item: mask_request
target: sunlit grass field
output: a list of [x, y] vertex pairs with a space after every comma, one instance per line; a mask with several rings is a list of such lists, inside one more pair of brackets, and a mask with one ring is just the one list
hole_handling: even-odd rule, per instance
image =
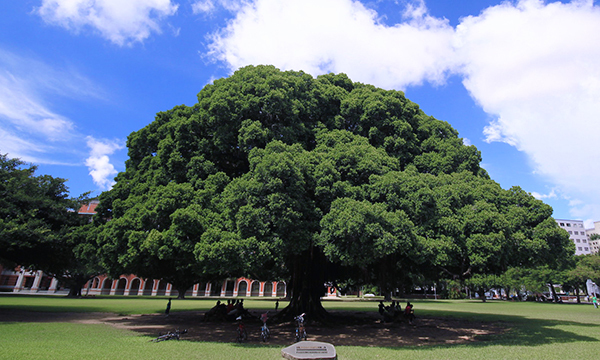
[[[500, 322], [510, 329], [506, 334], [485, 337], [474, 344], [392, 348], [336, 346], [339, 359], [564, 359], [595, 359], [600, 352], [600, 310], [588, 304], [570, 304], [528, 303], [492, 301], [485, 303], [473, 300], [452, 300], [422, 301], [411, 301], [415, 306], [417, 316], [453, 317], [476, 321]], [[148, 342], [149, 338], [130, 331], [115, 328], [109, 325], [71, 324], [58, 322], [48, 323], [3, 322], [0, 318], [0, 359], [176, 359], [281, 359], [281, 347], [257, 344], [200, 343], [187, 341], [154, 343]], [[18, 309], [35, 311], [74, 312], [107, 312], [121, 314], [159, 313], [164, 311], [167, 298], [136, 297], [103, 297], [74, 299], [52, 296], [31, 296], [0, 294], [0, 309]], [[324, 305], [328, 310], [377, 311], [377, 301], [325, 301]], [[179, 300], [173, 299], [171, 311], [205, 311], [213, 306], [216, 299], [193, 299]], [[251, 310], [274, 309], [274, 301], [245, 299], [245, 307]], [[286, 302], [280, 302], [280, 309], [285, 306]]]

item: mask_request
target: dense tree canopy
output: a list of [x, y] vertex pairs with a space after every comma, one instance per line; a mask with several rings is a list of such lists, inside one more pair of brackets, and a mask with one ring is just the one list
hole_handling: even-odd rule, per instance
[[29, 166], [17, 159], [12, 159], [5, 155], [0, 155], [0, 262], [9, 266], [19, 265], [32, 270], [41, 270], [63, 281], [76, 294], [89, 278], [101, 271], [94, 259], [96, 251], [93, 237], [85, 232], [90, 226], [84, 226], [88, 219], [78, 217], [77, 210], [83, 198], [77, 199], [69, 198], [65, 180], [47, 175], [35, 175], [36, 166]]
[[195, 282], [205, 279], [244, 275], [261, 278], [286, 278], [291, 301], [289, 312], [309, 312], [316, 316], [324, 315], [319, 299], [325, 282], [338, 280], [375, 281], [389, 291], [413, 275], [465, 279], [477, 274], [500, 274], [511, 266], [527, 266], [539, 263], [553, 264], [572, 251], [568, 238], [550, 218], [552, 209], [517, 187], [506, 191], [490, 179], [480, 164], [480, 152], [473, 146], [466, 146], [448, 123], [429, 117], [399, 91], [389, 91], [352, 81], [342, 74], [314, 77], [301, 72], [282, 72], [271, 66], [249, 66], [202, 89], [194, 106], [179, 106], [158, 114], [153, 122], [128, 137], [129, 158], [124, 171], [117, 176], [115, 188], [101, 195], [98, 217], [103, 260], [113, 273], [131, 272], [144, 276], [168, 279], [182, 293]]

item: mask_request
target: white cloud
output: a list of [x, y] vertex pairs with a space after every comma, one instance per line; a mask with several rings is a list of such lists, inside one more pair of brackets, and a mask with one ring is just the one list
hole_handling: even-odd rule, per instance
[[192, 3], [192, 9], [195, 14], [202, 13], [206, 13], [211, 14], [219, 7], [231, 12], [235, 12], [239, 11], [245, 6], [252, 5], [252, 0], [197, 0]]
[[0, 118], [8, 122], [18, 131], [23, 132], [34, 133], [38, 135], [42, 135], [51, 141], [66, 140], [70, 137], [73, 126], [72, 122], [46, 108], [31, 88], [27, 80], [19, 78], [8, 72], [0, 73]]
[[446, 20], [433, 18], [417, 5], [404, 14], [410, 17], [404, 22], [390, 27], [379, 22], [377, 13], [357, 1], [347, 0], [297, 0], [291, 1], [257, 0], [253, 2], [242, 2], [236, 15], [223, 30], [210, 37], [210, 56], [226, 63], [233, 70], [248, 64], [272, 64], [282, 69], [302, 70], [314, 75], [330, 72], [344, 72], [356, 81], [372, 83], [388, 88], [401, 88], [426, 81], [442, 83], [449, 69], [453, 64], [452, 38], [454, 31]]
[[65, 96], [74, 91], [72, 77], [65, 73], [61, 74], [39, 62], [23, 58], [0, 49], [0, 140], [0, 151], [10, 156], [30, 162], [49, 164], [63, 163], [50, 155], [56, 152], [55, 146], [61, 143], [66, 143], [72, 140], [74, 135], [74, 123], [67, 118], [56, 113], [49, 108], [44, 100], [44, 93], [49, 91]]
[[[546, 4], [535, 0], [523, 0], [514, 5], [508, 2], [486, 9], [480, 16], [464, 18], [457, 28], [456, 45], [464, 76], [464, 85], [486, 112], [497, 117], [484, 131], [488, 141], [502, 141], [514, 146], [528, 155], [536, 173], [548, 179], [573, 197], [586, 199], [587, 203], [600, 203], [600, 195], [596, 179], [600, 178], [600, 167], [595, 166], [600, 154], [596, 139], [600, 129], [600, 29], [600, 9], [590, 1], [578, 1], [566, 4], [558, 2]], [[584, 204], [571, 203], [571, 214], [580, 214]], [[594, 215], [600, 218], [600, 209], [596, 209]]]
[[95, 99], [103, 99], [103, 92], [89, 80], [72, 69], [66, 70], [53, 68], [40, 61], [23, 57], [0, 49], [0, 152], [8, 154], [12, 157], [39, 164], [70, 164], [81, 163], [81, 159], [73, 159], [73, 146], [81, 136], [72, 120], [52, 110], [50, 105], [56, 98]]
[[211, 0], [204, 0], [200, 1], [196, 1], [196, 2], [192, 4], [192, 9], [194, 14], [203, 13], [210, 13], [215, 9], [215, 5], [213, 1]]
[[556, 189], [552, 189], [549, 194], [541, 194], [537, 192], [533, 192], [531, 193], [535, 198], [540, 200], [551, 199], [555, 199], [558, 197]]
[[123, 149], [124, 145], [122, 141], [108, 140], [99, 140], [89, 136], [87, 138], [87, 145], [90, 149], [90, 154], [85, 163], [95, 184], [104, 190], [109, 190], [115, 183], [113, 179], [117, 172], [114, 166], [110, 162], [109, 156], [117, 150]]
[[[234, 4], [239, 7], [226, 27], [210, 38], [209, 55], [227, 65], [232, 71], [247, 64], [273, 64], [282, 69], [302, 70], [315, 75], [330, 72], [344, 72], [356, 81], [371, 83], [381, 87], [401, 89], [424, 82], [442, 83], [449, 72], [465, 77], [463, 82], [473, 98], [493, 119], [483, 131], [487, 141], [501, 141], [514, 146], [528, 156], [534, 173], [545, 178], [566, 197], [584, 199], [586, 204], [600, 203], [600, 193], [596, 184], [600, 170], [595, 164], [600, 157], [600, 147], [595, 144], [600, 130], [600, 9], [590, 0], [577, 0], [567, 3], [536, 0], [507, 1], [486, 9], [480, 15], [463, 18], [455, 30], [445, 20], [429, 16], [424, 0], [401, 2], [408, 5], [398, 10], [404, 15], [404, 21], [393, 26], [381, 24], [378, 13], [356, 1], [348, 0], [314, 1], [288, 0], [214, 1], [210, 4]], [[600, 209], [590, 206], [571, 204], [571, 212], [593, 211], [593, 217], [600, 218]]]
[[175, 14], [179, 6], [167, 0], [42, 0], [42, 5], [35, 10], [47, 23], [54, 24], [78, 32], [87, 27], [91, 28], [99, 32], [103, 37], [120, 46], [137, 42], [141, 42], [148, 38], [152, 33], [161, 33], [160, 21], [164, 18]]

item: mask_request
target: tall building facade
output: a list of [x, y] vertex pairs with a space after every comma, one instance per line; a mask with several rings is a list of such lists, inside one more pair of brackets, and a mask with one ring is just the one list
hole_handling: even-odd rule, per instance
[[583, 255], [592, 253], [591, 246], [589, 242], [589, 238], [586, 231], [584, 227], [583, 221], [578, 220], [555, 219], [555, 220], [561, 228], [566, 230], [569, 234], [570, 239], [574, 242], [576, 246], [576, 250], [575, 255]]
[[[594, 234], [600, 235], [600, 221], [595, 221], [594, 224], [594, 228], [588, 229], [586, 229], [586, 232], [590, 238]], [[596, 239], [598, 240], [589, 240], [589, 242], [591, 249], [592, 253], [598, 253], [600, 250], [600, 239]]]

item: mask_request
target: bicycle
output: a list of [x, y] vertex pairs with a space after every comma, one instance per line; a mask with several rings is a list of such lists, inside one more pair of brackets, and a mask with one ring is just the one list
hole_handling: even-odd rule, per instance
[[262, 327], [261, 328], [261, 340], [265, 343], [267, 339], [270, 338], [270, 331], [268, 328], [266, 323], [268, 318], [268, 313], [265, 313], [261, 315], [261, 319], [263, 323]]
[[240, 343], [244, 341], [247, 340], [248, 337], [245, 325], [242, 320], [242, 318], [241, 316], [235, 319], [238, 320], [237, 336], [236, 340], [239, 344]]
[[160, 335], [156, 338], [149, 341], [153, 342], [157, 342], [171, 340], [178, 340], [180, 339], [180, 335], [185, 334], [189, 331], [185, 328], [182, 332], [178, 329], [177, 329], [173, 332], [169, 332], [165, 334], [158, 333]]
[[304, 319], [305, 313], [304, 313], [300, 315], [294, 318], [294, 319], [297, 323], [297, 325], [295, 333], [296, 342], [307, 339], [307, 336], [304, 324]]

